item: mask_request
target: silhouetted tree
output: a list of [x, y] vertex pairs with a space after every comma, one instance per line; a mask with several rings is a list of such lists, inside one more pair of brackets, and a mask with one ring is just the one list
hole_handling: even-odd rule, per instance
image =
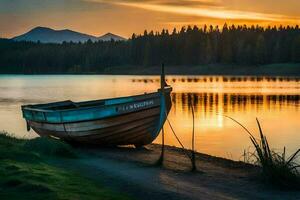
[[64, 42], [61, 44], [46, 44], [39, 42], [19, 42], [6, 39], [0, 39], [0, 73], [80, 73], [101, 72], [108, 68], [115, 66], [130, 65], [145, 67], [152, 65], [160, 65], [163, 60], [170, 65], [198, 65], [216, 63], [220, 63], [246, 65], [253, 65], [294, 62], [300, 62], [300, 31], [299, 26], [292, 27], [290, 26], [268, 27], [264, 28], [257, 26], [237, 26], [224, 24], [221, 31], [218, 26], [206, 25], [201, 28], [194, 26], [183, 27], [178, 31], [174, 28], [170, 35], [168, 29], [164, 29], [160, 32], [146, 31], [141, 35], [133, 34], [128, 41], [99, 41], [93, 42], [91, 39], [84, 43]]

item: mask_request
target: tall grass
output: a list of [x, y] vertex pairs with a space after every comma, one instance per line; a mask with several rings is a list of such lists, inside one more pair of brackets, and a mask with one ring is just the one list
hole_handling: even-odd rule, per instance
[[284, 188], [289, 189], [300, 189], [300, 174], [298, 170], [297, 170], [300, 166], [296, 161], [296, 160], [299, 155], [300, 149], [299, 149], [288, 158], [286, 156], [285, 147], [282, 153], [276, 152], [270, 148], [267, 138], [263, 133], [260, 123], [258, 119], [256, 119], [259, 131], [259, 139], [256, 139], [252, 133], [244, 126], [236, 120], [230, 117], [226, 116], [241, 126], [249, 135], [250, 139], [252, 143], [255, 148], [255, 154], [253, 154], [257, 162], [262, 168], [262, 174], [265, 180], [271, 183]]

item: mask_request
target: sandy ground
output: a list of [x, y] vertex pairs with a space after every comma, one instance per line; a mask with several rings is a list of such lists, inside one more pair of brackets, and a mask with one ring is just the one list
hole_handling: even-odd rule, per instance
[[60, 165], [77, 171], [81, 174], [109, 187], [127, 193], [135, 199], [220, 199], [300, 199], [300, 191], [285, 191], [266, 185], [259, 181], [258, 168], [243, 163], [210, 156], [203, 154], [197, 154], [197, 172], [190, 172], [191, 164], [188, 158], [183, 154], [181, 150], [173, 147], [166, 147], [164, 164], [160, 167], [155, 165], [160, 155], [160, 146], [152, 144], [143, 149], [136, 149], [132, 147], [95, 149], [89, 148], [79, 150], [81, 155], [79, 159], [63, 161]]

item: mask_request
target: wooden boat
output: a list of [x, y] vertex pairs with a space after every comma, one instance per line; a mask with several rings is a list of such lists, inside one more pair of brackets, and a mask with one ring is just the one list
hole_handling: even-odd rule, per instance
[[83, 102], [64, 101], [45, 104], [31, 105], [26, 105], [22, 106], [22, 112], [27, 124], [28, 131], [32, 128], [35, 132], [41, 136], [50, 136], [62, 139], [68, 142], [98, 145], [127, 145], [132, 144], [136, 146], [141, 146], [151, 143], [158, 135], [166, 119], [171, 107], [171, 100], [170, 95], [172, 88], [165, 83], [164, 72], [162, 67], [161, 82], [161, 87], [157, 92], [133, 96], [124, 97]]

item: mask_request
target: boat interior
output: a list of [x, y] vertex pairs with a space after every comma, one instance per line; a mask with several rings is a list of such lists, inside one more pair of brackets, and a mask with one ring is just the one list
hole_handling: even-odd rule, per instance
[[87, 107], [91, 107], [96, 106], [105, 105], [105, 100], [99, 100], [83, 102], [74, 102], [70, 100], [66, 100], [68, 101], [55, 102], [55, 103], [42, 104], [31, 106], [26, 106], [28, 107], [36, 109], [51, 110], [64, 110], [80, 108]]
[[[133, 96], [124, 97], [108, 99], [94, 100], [90, 101], [78, 102], [74, 102], [70, 100], [63, 101], [51, 103], [44, 104], [30, 105], [23, 106], [21, 107], [26, 108], [38, 110], [38, 109], [45, 110], [53, 110], [51, 111], [66, 110], [80, 108], [92, 107], [99, 106], [110, 105], [123, 103], [127, 102], [132, 101], [132, 98], [140, 97], [141, 96], [145, 96], [146, 92], [145, 94]], [[148, 93], [148, 95], [154, 94], [156, 93]]]

